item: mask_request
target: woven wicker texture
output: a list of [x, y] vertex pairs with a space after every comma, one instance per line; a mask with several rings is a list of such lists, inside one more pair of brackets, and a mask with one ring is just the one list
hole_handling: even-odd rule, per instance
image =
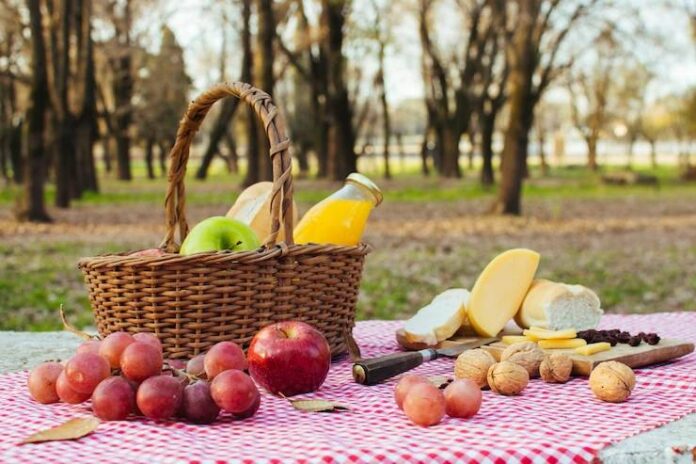
[[[141, 257], [116, 254], [81, 259], [78, 265], [84, 274], [98, 330], [102, 336], [121, 330], [133, 333], [149, 331], [158, 335], [169, 358], [187, 358], [205, 350], [219, 341], [233, 340], [246, 348], [257, 331], [272, 322], [283, 320], [301, 320], [312, 324], [325, 334], [334, 355], [344, 352], [344, 333], [352, 329], [364, 257], [369, 251], [369, 246], [362, 244], [352, 247], [332, 245], [293, 245], [292, 240], [292, 216], [287, 213], [292, 204], [293, 189], [288, 139], [285, 133], [285, 123], [268, 94], [247, 84], [234, 82], [215, 85], [190, 104], [177, 132], [176, 142], [170, 153], [169, 185], [165, 201], [166, 234], [161, 247], [169, 253], [159, 257]], [[271, 205], [272, 231], [264, 246], [257, 251], [204, 253], [180, 257], [175, 235], [178, 228], [180, 242], [184, 240], [189, 230], [185, 215], [185, 174], [191, 143], [205, 116], [214, 102], [229, 96], [237, 97], [251, 105], [262, 122], [270, 141], [274, 180]], [[284, 227], [286, 242], [276, 244], [280, 227]]]

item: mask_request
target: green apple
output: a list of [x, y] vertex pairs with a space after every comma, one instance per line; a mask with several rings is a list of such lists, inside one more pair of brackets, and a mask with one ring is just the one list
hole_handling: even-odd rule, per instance
[[247, 251], [256, 249], [260, 246], [260, 242], [254, 230], [247, 225], [240, 221], [226, 217], [220, 216], [216, 216], [205, 219], [192, 228], [180, 248], [180, 255], [189, 255], [197, 253], [226, 250], [241, 251]]

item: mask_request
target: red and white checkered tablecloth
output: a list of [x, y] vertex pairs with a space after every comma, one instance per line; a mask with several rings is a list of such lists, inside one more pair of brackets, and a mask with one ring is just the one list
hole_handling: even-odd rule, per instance
[[[348, 360], [334, 364], [326, 382], [316, 396], [336, 400], [351, 406], [352, 411], [340, 413], [308, 413], [295, 410], [284, 400], [264, 394], [259, 412], [252, 420], [236, 421], [226, 416], [213, 425], [199, 426], [178, 422], [158, 422], [141, 419], [101, 424], [95, 433], [78, 441], [18, 446], [18, 442], [30, 433], [61, 423], [70, 418], [89, 414], [88, 405], [73, 406], [62, 404], [43, 406], [31, 401], [25, 388], [26, 372], [0, 375], [0, 463], [137, 463], [318, 462], [329, 463], [378, 462], [393, 463], [426, 462], [430, 463], [463, 462], [489, 463], [584, 462], [592, 459], [598, 451], [609, 444], [651, 429], [696, 411], [696, 355], [692, 354], [670, 364], [637, 371], [637, 385], [629, 402], [609, 405], [595, 399], [587, 386], [587, 380], [578, 378], [564, 385], [551, 385], [534, 379], [520, 397], [504, 397], [485, 390], [480, 413], [470, 420], [446, 418], [437, 427], [423, 428], [411, 424], [393, 402], [394, 380], [382, 385], [365, 387], [352, 382]], [[696, 341], [696, 313], [664, 313], [642, 316], [607, 315], [603, 320], [603, 328], [620, 328], [631, 331], [656, 331], [665, 337]], [[364, 355], [377, 355], [395, 350], [394, 332], [400, 322], [368, 321], [358, 323], [355, 333]], [[417, 370], [425, 375], [451, 374], [453, 360], [443, 359], [422, 366]]]

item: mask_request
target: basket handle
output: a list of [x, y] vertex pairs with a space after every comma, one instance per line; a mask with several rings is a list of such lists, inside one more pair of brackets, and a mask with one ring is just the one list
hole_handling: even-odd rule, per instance
[[170, 252], [179, 251], [173, 235], [178, 224], [179, 238], [182, 243], [189, 231], [185, 213], [185, 174], [191, 144], [201, 124], [212, 105], [217, 101], [229, 96], [236, 97], [252, 106], [256, 114], [262, 121], [270, 143], [270, 155], [272, 160], [273, 180], [271, 203], [271, 232], [263, 246], [271, 247], [276, 244], [282, 220], [286, 245], [293, 245], [293, 233], [291, 209], [293, 192], [293, 185], [291, 171], [291, 157], [288, 149], [290, 141], [286, 134], [286, 122], [268, 94], [248, 84], [240, 82], [225, 82], [213, 86], [190, 103], [184, 116], [179, 124], [175, 143], [170, 152], [170, 163], [167, 194], [165, 200], [166, 235], [160, 247]]

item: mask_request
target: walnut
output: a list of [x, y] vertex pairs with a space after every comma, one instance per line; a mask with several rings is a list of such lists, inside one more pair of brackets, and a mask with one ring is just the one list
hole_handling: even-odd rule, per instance
[[488, 371], [487, 376], [487, 380], [489, 385], [492, 390], [500, 394], [507, 395], [517, 395], [526, 387], [529, 381], [529, 376], [528, 372], [524, 367], [509, 361], [502, 361], [491, 366]]
[[550, 355], [546, 356], [540, 365], [539, 369], [541, 378], [546, 382], [551, 383], [566, 383], [569, 379], [573, 368], [572, 360], [566, 355], [562, 353], [553, 353]]
[[600, 364], [594, 368], [589, 377], [589, 386], [597, 398], [604, 401], [618, 403], [627, 400], [635, 386], [635, 376], [633, 370], [624, 364], [614, 361], [608, 361]]
[[466, 351], [459, 355], [455, 362], [454, 371], [455, 378], [460, 379], [469, 379], [473, 381], [482, 388], [487, 386], [486, 376], [489, 369], [496, 362], [491, 354], [482, 349], [475, 349]]
[[512, 344], [505, 349], [501, 355], [500, 361], [509, 361], [524, 367], [528, 372], [530, 378], [538, 377], [539, 373], [539, 367], [544, 358], [544, 353], [535, 342], [520, 342]]

